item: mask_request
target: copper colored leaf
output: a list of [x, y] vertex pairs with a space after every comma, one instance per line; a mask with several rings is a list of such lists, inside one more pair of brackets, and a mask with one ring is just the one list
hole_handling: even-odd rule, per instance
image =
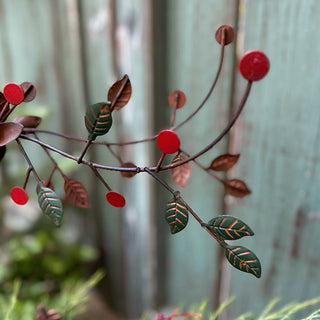
[[30, 116], [26, 115], [28, 116], [22, 116], [14, 119], [14, 123], [15, 122], [22, 124], [25, 128], [37, 128], [40, 123], [42, 119], [40, 117], [34, 116]]
[[[123, 177], [130, 178], [136, 175], [137, 173], [137, 171], [131, 171], [133, 172], [126, 171], [122, 171], [121, 174]], [[121, 166], [127, 168], [134, 168], [132, 167], [136, 168], [136, 165], [131, 162], [126, 162], [128, 163], [122, 163]]]
[[23, 127], [21, 124], [14, 122], [7, 122], [3, 123], [0, 123], [0, 146], [3, 146], [18, 138], [20, 135], [23, 129]]
[[127, 104], [130, 99], [132, 91], [131, 83], [129, 78], [126, 74], [122, 79], [114, 83], [111, 87], [108, 92], [108, 99], [111, 103], [111, 111], [116, 110], [118, 110], [122, 108]]
[[78, 181], [73, 179], [65, 178], [65, 180], [64, 189], [68, 200], [78, 207], [84, 208], [88, 208], [89, 206], [88, 198], [86, 188]]
[[[171, 174], [172, 178], [175, 183], [183, 188], [185, 187], [188, 180], [190, 176], [191, 172], [190, 164], [188, 163], [186, 163], [184, 164], [171, 169]], [[172, 164], [174, 164], [181, 161], [185, 159], [181, 153], [178, 153], [174, 158], [171, 163]]]
[[224, 154], [214, 159], [211, 164], [209, 168], [215, 171], [225, 171], [231, 168], [236, 164], [238, 160], [240, 155], [239, 154], [235, 155], [228, 154]]
[[234, 179], [232, 180], [224, 181], [225, 192], [235, 197], [241, 198], [246, 196], [250, 194], [251, 192], [244, 182], [242, 180]]

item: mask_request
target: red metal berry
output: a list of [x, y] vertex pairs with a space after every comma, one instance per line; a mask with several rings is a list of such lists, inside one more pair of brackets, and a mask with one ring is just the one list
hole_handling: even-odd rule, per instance
[[107, 200], [112, 206], [120, 208], [120, 207], [124, 207], [126, 202], [124, 197], [119, 193], [113, 191], [109, 191], [106, 195], [106, 198]]
[[3, 92], [4, 96], [8, 102], [14, 105], [17, 105], [24, 101], [24, 92], [23, 90], [18, 84], [14, 83], [9, 83], [4, 87]]
[[243, 77], [248, 80], [251, 81], [256, 81], [261, 79], [268, 73], [269, 69], [269, 61], [267, 57], [262, 51], [257, 50], [253, 50], [245, 53], [240, 60], [239, 65], [239, 70]]
[[20, 205], [24, 205], [26, 204], [28, 200], [28, 196], [26, 192], [23, 188], [17, 186], [12, 188], [10, 194], [11, 198], [16, 204]]
[[162, 152], [166, 154], [170, 154], [174, 153], [178, 151], [180, 146], [180, 140], [178, 136], [174, 131], [170, 130], [162, 130], [157, 136], [157, 144], [159, 148]]

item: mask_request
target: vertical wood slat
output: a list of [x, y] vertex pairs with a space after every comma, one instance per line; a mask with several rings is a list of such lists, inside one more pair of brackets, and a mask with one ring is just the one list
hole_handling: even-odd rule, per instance
[[[189, 1], [187, 6], [183, 1], [169, 1], [167, 5], [167, 39], [166, 94], [175, 89], [184, 91], [187, 98], [186, 106], [177, 112], [177, 123], [182, 120], [198, 106], [208, 91], [213, 80], [219, 63], [220, 46], [216, 41], [214, 37], [216, 29], [223, 24], [229, 24], [235, 27], [237, 8], [237, 2], [231, 1], [202, 1], [200, 5], [199, 1]], [[206, 300], [212, 305], [213, 300], [217, 299], [219, 283], [219, 245], [190, 217], [188, 227], [182, 232], [173, 236], [169, 236], [169, 229], [166, 225], [163, 233], [165, 238], [167, 266], [165, 270], [166, 296], [166, 303], [173, 305], [183, 304], [188, 305]], [[228, 122], [229, 106], [233, 76], [233, 55], [234, 45], [227, 46], [224, 65], [217, 87], [201, 112], [177, 132], [181, 138], [181, 148], [190, 154], [194, 154], [210, 143], [219, 133]], [[199, 169], [196, 165], [192, 165], [192, 175], [185, 190], [181, 190], [183, 196], [190, 205], [204, 221], [208, 221], [215, 216], [223, 213], [223, 186]], [[226, 152], [228, 139], [224, 139], [212, 150], [200, 158], [199, 162], [206, 166], [218, 155]], [[158, 209], [159, 215], [163, 215], [163, 207]], [[171, 196], [167, 194], [167, 202]]]
[[311, 298], [319, 296], [319, 271], [318, 238], [320, 227], [318, 220], [319, 204], [319, 133], [320, 117], [318, 84], [320, 80], [316, 67], [319, 63], [320, 49], [319, 42], [314, 40], [318, 32], [318, 22], [320, 18], [320, 9], [317, 1], [302, 2], [298, 1], [256, 1], [248, 0], [243, 3], [244, 14], [243, 19], [244, 50], [257, 49], [263, 50], [270, 59], [271, 69], [266, 78], [254, 85], [241, 121], [238, 125], [235, 133], [237, 144], [234, 148], [242, 154], [236, 175], [245, 176], [253, 194], [243, 201], [233, 201], [230, 205], [230, 213], [248, 222], [256, 234], [253, 239], [243, 239], [242, 243], [252, 250], [259, 256], [262, 266], [262, 276], [259, 281], [231, 269], [231, 294], [236, 295], [236, 300], [230, 307], [229, 319], [249, 310], [260, 313], [270, 300], [277, 296], [283, 297], [283, 303]]
[[[100, 2], [82, 1], [82, 11], [85, 36], [86, 64], [88, 79], [88, 95], [90, 99], [94, 99], [107, 93], [106, 89], [115, 81], [127, 73], [131, 80], [133, 91], [130, 102], [124, 109], [114, 113], [114, 120], [113, 131], [108, 137], [108, 141], [131, 140], [140, 139], [151, 135], [152, 100], [151, 55], [150, 21], [151, 10], [149, 1], [137, 0], [131, 1], [109, 1]], [[125, 195], [127, 202], [126, 208], [122, 210], [110, 208], [103, 199], [102, 193], [100, 193], [97, 207], [102, 217], [102, 229], [104, 236], [104, 250], [106, 257], [107, 278], [109, 285], [105, 288], [112, 304], [121, 313], [129, 316], [141, 314], [143, 310], [154, 303], [154, 285], [153, 264], [155, 260], [153, 247], [150, 202], [152, 191], [149, 177], [140, 174], [131, 179], [121, 178], [119, 173], [108, 174], [113, 187], [117, 188]], [[140, 166], [150, 165], [150, 145], [129, 146], [121, 149], [121, 156], [124, 162], [133, 162]], [[113, 159], [107, 156], [107, 149], [99, 158], [105, 163], [112, 163]]]

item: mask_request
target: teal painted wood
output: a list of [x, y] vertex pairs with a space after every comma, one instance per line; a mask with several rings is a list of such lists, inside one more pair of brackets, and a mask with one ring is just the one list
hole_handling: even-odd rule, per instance
[[[108, 134], [109, 141], [132, 140], [140, 139], [154, 134], [152, 121], [153, 103], [152, 98], [153, 86], [152, 79], [151, 30], [151, 2], [142, 0], [137, 0], [129, 2], [123, 1], [81, 1], [84, 36], [86, 69], [89, 99], [101, 99], [107, 87], [127, 74], [131, 80], [132, 88], [132, 95], [129, 103], [122, 110], [113, 112], [113, 127]], [[108, 286], [104, 289], [110, 301], [117, 311], [129, 317], [140, 315], [146, 308], [150, 308], [155, 302], [155, 287], [156, 279], [154, 268], [156, 259], [153, 238], [155, 234], [152, 222], [153, 211], [150, 209], [153, 197], [151, 179], [146, 175], [140, 174], [131, 179], [126, 179], [117, 174], [108, 174], [108, 180], [114, 189], [121, 192], [126, 198], [126, 207], [121, 210], [108, 207], [103, 200], [97, 203], [97, 209], [102, 219], [103, 245], [108, 276]], [[124, 162], [133, 162], [141, 167], [152, 164], [151, 159], [151, 152], [152, 144], [144, 145], [140, 145], [121, 148], [120, 153]], [[99, 158], [105, 163], [114, 163], [114, 159], [107, 156], [107, 149]]]
[[[188, 1], [187, 6], [185, 1], [169, 1], [166, 8], [167, 18], [166, 22], [167, 26], [166, 90], [161, 95], [168, 94], [173, 90], [178, 89], [185, 92], [187, 99], [186, 106], [178, 110], [176, 123], [186, 118], [200, 103], [209, 89], [215, 75], [219, 62], [220, 46], [214, 38], [215, 31], [221, 24], [229, 24], [235, 27], [237, 6], [235, 1]], [[165, 247], [163, 251], [166, 256], [166, 267], [164, 273], [166, 303], [172, 305], [188, 305], [206, 300], [212, 305], [218, 296], [219, 278], [219, 257], [220, 247], [199, 225], [191, 216], [188, 225], [182, 232], [169, 237], [170, 230], [166, 224], [161, 233], [163, 238], [162, 242]], [[229, 45], [226, 49], [225, 62], [221, 76], [216, 89], [204, 108], [188, 123], [177, 131], [181, 140], [181, 148], [190, 154], [197, 152], [210, 143], [218, 134], [228, 121], [233, 68], [233, 61], [234, 45]], [[204, 221], [208, 221], [214, 217], [223, 213], [223, 186], [193, 164], [191, 176], [185, 189], [177, 188], [191, 207]], [[198, 160], [204, 165], [208, 167], [213, 159], [227, 150], [227, 139], [223, 139], [212, 151]], [[158, 208], [158, 214], [163, 215], [164, 206]], [[167, 192], [166, 202], [170, 201], [170, 196]], [[168, 124], [168, 119], [166, 123], [162, 122], [162, 126]], [[160, 107], [164, 109], [167, 104]]]
[[[245, 220], [255, 233], [254, 238], [241, 240], [241, 243], [253, 250], [260, 259], [262, 266], [262, 273], [260, 281], [233, 270], [226, 271], [225, 278], [231, 272], [230, 294], [236, 295], [236, 300], [231, 306], [227, 318], [231, 319], [248, 310], [259, 313], [273, 297], [279, 296], [283, 297], [283, 303], [295, 300], [302, 300], [320, 295], [319, 284], [320, 279], [318, 245], [320, 200], [319, 195], [320, 184], [319, 139], [320, 111], [319, 106], [320, 94], [318, 89], [320, 78], [317, 68], [320, 55], [320, 42], [314, 41], [319, 29], [320, 9], [318, 1], [257, 1], [249, 0], [244, 3], [242, 16], [244, 40], [243, 50], [260, 49], [266, 53], [270, 60], [271, 69], [266, 78], [254, 84], [241, 123], [237, 127], [233, 143], [233, 150], [242, 152], [234, 175], [244, 177], [252, 191], [252, 195], [243, 200], [230, 201], [229, 213]], [[237, 96], [239, 97], [243, 80], [239, 78]]]

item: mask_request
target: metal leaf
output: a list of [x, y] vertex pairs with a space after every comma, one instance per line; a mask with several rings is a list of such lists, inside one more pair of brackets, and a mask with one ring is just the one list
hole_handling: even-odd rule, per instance
[[233, 167], [237, 162], [240, 156], [240, 154], [233, 155], [229, 154], [224, 154], [214, 159], [211, 164], [209, 168], [215, 171], [225, 171]]
[[112, 126], [112, 119], [111, 112], [110, 103], [101, 102], [89, 106], [86, 111], [85, 120], [85, 124], [87, 129], [89, 133], [88, 140], [93, 142], [97, 136], [106, 134]]
[[122, 79], [114, 83], [111, 87], [108, 92], [108, 100], [111, 101], [111, 111], [116, 110], [118, 110], [122, 108], [127, 104], [130, 99], [132, 93], [132, 89], [130, 80], [127, 74]]
[[71, 202], [78, 207], [84, 208], [88, 208], [90, 206], [89, 204], [87, 192], [86, 188], [84, 187], [82, 183], [74, 179], [70, 179], [66, 177], [65, 176], [65, 181], [64, 188], [66, 195], [67, 199]]
[[63, 215], [63, 206], [61, 201], [55, 192], [49, 188], [42, 186], [41, 185], [38, 195], [38, 202], [44, 214], [46, 215], [53, 221], [56, 226], [60, 226]]
[[22, 116], [14, 119], [13, 121], [21, 124], [26, 128], [37, 128], [40, 123], [42, 119], [40, 117], [34, 116], [30, 116], [26, 115], [28, 116]]
[[236, 268], [244, 272], [250, 273], [259, 278], [261, 277], [261, 265], [259, 260], [255, 254], [253, 252], [246, 248], [241, 246], [230, 246], [224, 242], [220, 244], [225, 248], [225, 255], [229, 262]]
[[169, 225], [171, 230], [171, 233], [174, 234], [179, 232], [185, 228], [188, 222], [188, 211], [183, 202], [179, 199], [175, 197], [167, 204], [166, 209], [166, 214], [165, 218]]
[[250, 194], [251, 192], [244, 182], [242, 180], [234, 179], [233, 180], [223, 181], [225, 189], [225, 192], [235, 197], [241, 198], [246, 196]]
[[3, 123], [0, 123], [0, 146], [3, 146], [18, 138], [20, 135], [23, 129], [23, 127], [21, 124], [14, 122], [7, 122]]
[[[191, 172], [190, 164], [188, 162], [184, 164], [171, 169], [171, 174], [172, 178], [175, 183], [183, 188], [185, 187], [188, 180], [190, 178]], [[174, 164], [181, 161], [185, 159], [181, 153], [178, 153], [174, 158], [171, 163], [172, 164]]]
[[[121, 174], [123, 177], [130, 178], [136, 175], [137, 173], [137, 171], [121, 171]], [[121, 166], [127, 168], [133, 168], [137, 166], [135, 164], [131, 162], [126, 162], [128, 163], [122, 163]]]
[[254, 235], [254, 233], [249, 226], [239, 219], [229, 215], [222, 215], [216, 217], [212, 219], [208, 222], [207, 226], [216, 236], [222, 240], [235, 240], [241, 238], [245, 236], [250, 236]]

